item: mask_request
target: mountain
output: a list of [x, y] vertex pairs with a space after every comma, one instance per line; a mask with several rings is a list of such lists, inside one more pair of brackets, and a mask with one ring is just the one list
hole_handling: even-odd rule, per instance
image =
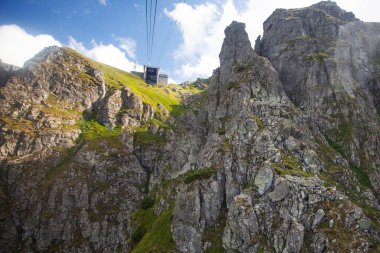
[[90, 60], [70, 49], [54, 47], [45, 49], [25, 64], [22, 69], [0, 72], [4, 84], [0, 85], [0, 210], [1, 252], [291, 252], [380, 252], [380, 81], [379, 76], [380, 24], [362, 22], [329, 0], [301, 9], [278, 9], [264, 22], [264, 33], [252, 47], [243, 23], [234, 22], [226, 28], [220, 56], [220, 64], [208, 81], [208, 88], [203, 92], [195, 83], [184, 86], [149, 86], [136, 76]]

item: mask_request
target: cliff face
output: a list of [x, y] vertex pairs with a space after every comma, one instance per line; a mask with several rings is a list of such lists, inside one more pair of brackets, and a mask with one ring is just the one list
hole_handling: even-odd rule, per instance
[[47, 48], [26, 64], [24, 68], [11, 73], [0, 88], [0, 176], [0, 223], [2, 252], [22, 251], [85, 252], [378, 252], [380, 239], [379, 175], [380, 171], [378, 46], [380, 41], [379, 25], [360, 21], [331, 2], [322, 2], [304, 9], [276, 10], [264, 24], [264, 36], [256, 41], [255, 50], [251, 45], [243, 23], [233, 22], [225, 31], [225, 37], [220, 56], [220, 67], [213, 72], [208, 89], [200, 93], [195, 87], [148, 87], [139, 79], [123, 72], [89, 60], [68, 49]]
[[[1, 189], [0, 193], [1, 217], [1, 251], [10, 252], [19, 249], [25, 251], [59, 250], [68, 252], [113, 251], [130, 251], [131, 244], [128, 240], [132, 234], [131, 215], [139, 206], [147, 191], [149, 170], [153, 168], [158, 155], [156, 150], [165, 140], [159, 134], [159, 126], [167, 126], [161, 120], [166, 117], [172, 107], [180, 107], [180, 97], [189, 94], [188, 90], [177, 88], [148, 87], [138, 78], [113, 68], [93, 62], [69, 49], [50, 47], [40, 53], [9, 77], [0, 94], [0, 151]], [[171, 89], [179, 90], [178, 94]]]
[[380, 45], [380, 23], [366, 23], [356, 19], [352, 13], [348, 13], [341, 9], [333, 2], [321, 2], [308, 8], [291, 10], [276, 10], [267, 20], [264, 24], [264, 36], [257, 46], [259, 54], [269, 59], [278, 72], [287, 96], [297, 105], [307, 112], [330, 143], [339, 149], [342, 156], [355, 166], [360, 168], [370, 175], [371, 183], [378, 193], [380, 189], [379, 180], [380, 151], [379, 140], [380, 136], [378, 127], [380, 110], [379, 105], [380, 88], [378, 70], [378, 61]]

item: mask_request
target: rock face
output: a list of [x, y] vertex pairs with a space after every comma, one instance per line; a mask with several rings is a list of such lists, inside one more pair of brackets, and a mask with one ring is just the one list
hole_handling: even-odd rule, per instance
[[[148, 171], [143, 166], [140, 158], [133, 154], [133, 133], [125, 132], [115, 139], [98, 138], [101, 128], [91, 129], [92, 123], [86, 119], [92, 117], [110, 128], [120, 125], [135, 127], [154, 117], [154, 109], [126, 88], [114, 91], [107, 84], [104, 75], [87, 60], [68, 49], [53, 47], [46, 49], [25, 64], [24, 68], [8, 74], [7, 81], [0, 93], [0, 122], [1, 214], [0, 228], [1, 232], [2, 252], [11, 252], [17, 249], [29, 251], [59, 250], [67, 252], [116, 251], [130, 251], [130, 243], [127, 239], [131, 234], [131, 215], [138, 207], [145, 194], [143, 190], [148, 183]], [[83, 132], [89, 124], [92, 137], [83, 136]], [[90, 122], [85, 124], [81, 127], [82, 122]]]
[[287, 10], [281, 9], [276, 10], [264, 23], [264, 36], [257, 47], [260, 55], [268, 58], [278, 72], [286, 94], [294, 103], [304, 109], [316, 124], [320, 131], [333, 146], [339, 147], [339, 153], [349, 161], [354, 167], [359, 167], [370, 175], [371, 183], [378, 195], [380, 191], [379, 180], [380, 153], [379, 140], [378, 116], [380, 112], [379, 101], [380, 88], [378, 70], [378, 64], [380, 36], [380, 23], [366, 23], [356, 19], [354, 15], [339, 8], [335, 2], [323, 1], [308, 8]]
[[251, 45], [243, 23], [234, 22], [225, 29], [225, 37], [220, 56], [220, 67], [214, 71], [206, 90], [185, 99], [181, 114], [174, 110], [170, 113], [161, 111], [163, 104], [155, 105], [139, 94], [132, 84], [121, 85], [102, 67], [68, 50], [54, 47], [44, 50], [19, 70], [11, 74], [0, 88], [0, 176], [0, 225], [2, 252], [24, 251], [83, 252], [367, 252], [380, 251], [379, 158], [379, 87], [377, 59], [380, 31], [378, 24], [360, 22], [353, 14], [340, 9], [333, 1], [319, 3], [307, 8], [275, 11], [264, 24], [264, 36], [256, 40], [255, 50]]
[[0, 58], [0, 87], [4, 85], [7, 81], [9, 77], [13, 75], [19, 68], [16, 66], [15, 66], [2, 62]]

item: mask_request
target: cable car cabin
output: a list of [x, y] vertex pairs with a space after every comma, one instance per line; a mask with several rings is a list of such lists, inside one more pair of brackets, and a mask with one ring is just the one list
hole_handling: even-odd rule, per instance
[[151, 84], [156, 85], [158, 84], [159, 74], [159, 68], [153, 67], [148, 66], [144, 65], [144, 79], [147, 84]]
[[155, 85], [159, 84], [164, 85], [168, 84], [168, 75], [164, 74], [160, 74], [160, 68], [151, 66], [144, 65], [144, 72], [140, 72], [132, 71], [131, 73], [140, 77], [148, 84]]

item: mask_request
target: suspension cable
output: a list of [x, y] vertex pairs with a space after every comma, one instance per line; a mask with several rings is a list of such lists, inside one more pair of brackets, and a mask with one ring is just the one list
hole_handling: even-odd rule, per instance
[[149, 28], [148, 23], [148, 0], [146, 0], [145, 3], [145, 9], [146, 25], [146, 29], [147, 45], [147, 61], [149, 61], [149, 31], [148, 26]]
[[155, 0], [155, 7], [154, 16], [153, 29], [151, 41], [150, 57], [150, 61], [151, 60], [152, 54], [154, 47], [153, 49], [154, 43], [155, 27], [156, 21], [157, 5], [157, 0]]
[[[172, 21], [170, 25], [169, 29], [164, 40], [163, 46], [162, 47], [162, 51], [161, 49], [160, 54], [157, 61], [157, 65], [159, 65], [161, 61], [163, 55], [166, 50], [169, 41], [175, 26], [177, 25], [177, 21], [173, 20]], [[182, 3], [186, 3], [186, 0], [182, 0]]]

